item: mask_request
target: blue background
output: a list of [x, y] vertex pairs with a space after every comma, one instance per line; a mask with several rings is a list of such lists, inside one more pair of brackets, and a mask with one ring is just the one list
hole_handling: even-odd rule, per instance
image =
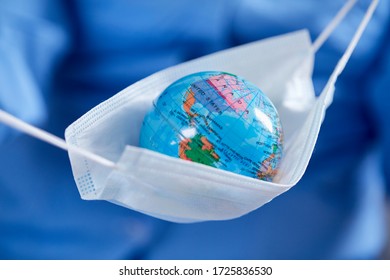
[[[334, 102], [328, 112], [306, 174], [297, 186], [263, 207], [239, 219], [221, 222], [208, 222], [188, 225], [168, 223], [101, 201], [82, 201], [77, 192], [66, 153], [39, 141], [0, 126], [0, 259], [368, 259], [380, 257], [386, 241], [385, 204], [390, 184], [390, 72], [389, 1], [382, 0], [367, 30], [337, 84]], [[225, 48], [307, 27], [314, 39], [339, 9], [345, 1], [221, 1], [170, 1], [166, 0], [146, 1], [98, 1], [0, 0], [0, 108], [62, 137], [66, 127], [88, 110], [132, 83], [163, 68]], [[317, 54], [314, 81], [317, 93], [321, 90], [361, 19], [369, 1], [360, 1], [357, 6]]]

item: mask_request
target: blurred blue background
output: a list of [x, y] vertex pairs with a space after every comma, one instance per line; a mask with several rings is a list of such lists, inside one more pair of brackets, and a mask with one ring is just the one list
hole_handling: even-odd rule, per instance
[[[336, 86], [334, 102], [328, 112], [306, 174], [297, 186], [261, 208], [241, 218], [229, 221], [192, 224], [175, 224], [155, 219], [103, 201], [82, 201], [74, 184], [67, 153], [0, 125], [0, 259], [368, 259], [387, 258], [384, 252], [387, 240], [386, 207], [390, 186], [390, 57], [389, 0], [382, 0], [368, 28]], [[120, 90], [154, 72], [172, 65], [229, 47], [308, 27], [314, 40], [343, 4], [343, 0], [331, 1], [257, 1], [253, 0], [233, 1], [214, 0], [182, 1], [157, 0], [153, 1], [51, 0], [0, 0], [0, 108], [61, 137], [66, 127], [84, 113]], [[352, 36], [370, 1], [360, 1], [355, 8], [317, 54], [313, 80], [318, 94], [321, 90]]]

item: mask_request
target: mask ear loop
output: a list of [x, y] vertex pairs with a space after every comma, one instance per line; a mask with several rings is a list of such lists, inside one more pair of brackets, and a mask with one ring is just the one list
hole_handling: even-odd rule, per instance
[[[310, 128], [310, 135], [306, 138], [305, 148], [302, 153], [303, 154], [302, 159], [310, 159], [320, 129], [320, 125], [316, 125], [316, 119], [320, 118], [324, 118], [326, 110], [332, 102], [333, 95], [334, 93], [336, 80], [343, 70], [369, 22], [378, 4], [379, 0], [372, 0], [365, 14], [347, 48], [335, 67], [327, 83], [321, 93], [317, 104], [320, 110], [314, 109], [314, 120]], [[313, 46], [313, 52], [317, 51], [326, 40], [341, 20], [352, 7], [350, 2], [356, 2], [354, 1], [349, 1], [336, 16], [314, 43]], [[298, 182], [302, 176], [299, 172], [306, 169], [309, 160], [305, 161], [300, 161], [295, 169], [294, 174], [290, 179], [294, 182]]]
[[[372, 0], [364, 16], [357, 29], [346, 50], [338, 62], [331, 75], [320, 96], [324, 103], [325, 109], [329, 107], [332, 102], [334, 93], [335, 84], [339, 75], [341, 74], [350, 58], [360, 39], [367, 26], [371, 19], [373, 14], [377, 7], [379, 0]], [[343, 19], [345, 16], [355, 4], [357, 0], [349, 0], [343, 7], [335, 17], [319, 36], [315, 41], [312, 46], [312, 51], [316, 53], [319, 49], [328, 38], [337, 26]]]
[[23, 121], [0, 109], [0, 122], [1, 122], [13, 128], [29, 135], [66, 151], [71, 151], [75, 153], [91, 160], [104, 166], [111, 168], [116, 168], [116, 164], [113, 162], [107, 159], [89, 151], [76, 146], [71, 145], [63, 139], [31, 125]]
[[312, 46], [312, 52], [316, 53], [328, 39], [333, 32], [349, 12], [354, 6], [356, 4], [357, 0], [349, 0], [339, 11], [336, 15], [315, 40]]

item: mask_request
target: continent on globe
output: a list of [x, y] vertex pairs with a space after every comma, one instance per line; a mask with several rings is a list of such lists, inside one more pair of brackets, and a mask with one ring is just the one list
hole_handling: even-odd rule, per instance
[[251, 92], [249, 90], [245, 90], [245, 86], [241, 82], [230, 75], [224, 74], [213, 76], [208, 79], [198, 81], [192, 84], [187, 93], [185, 104], [187, 113], [192, 117], [194, 114], [191, 109], [193, 105], [197, 102], [201, 104], [210, 112], [221, 114], [226, 111], [234, 111], [237, 113], [243, 113], [248, 112], [247, 108], [248, 104], [252, 98]]
[[219, 156], [215, 153], [213, 145], [209, 141], [206, 137], [200, 134], [196, 134], [193, 138], [186, 138], [181, 141], [179, 145], [179, 157], [183, 159], [193, 161], [207, 165], [212, 166], [219, 160]]
[[171, 84], [153, 103], [153, 107], [145, 116], [140, 135], [140, 146], [174, 157], [222, 169], [262, 180], [272, 181], [278, 170], [283, 150], [283, 136], [281, 124], [275, 107], [265, 94], [256, 86], [250, 82], [238, 76], [224, 72], [208, 71], [188, 75]]
[[257, 177], [260, 179], [268, 181], [272, 180], [272, 179], [276, 174], [277, 169], [274, 168], [275, 164], [274, 161], [276, 160], [275, 158], [275, 154], [277, 154], [276, 148], [277, 150], [277, 145], [274, 144], [273, 147], [273, 153], [269, 155], [266, 159], [261, 162], [261, 166], [258, 171]]

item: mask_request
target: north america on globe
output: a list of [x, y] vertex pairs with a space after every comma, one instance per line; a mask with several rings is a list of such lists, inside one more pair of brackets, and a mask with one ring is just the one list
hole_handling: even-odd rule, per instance
[[209, 71], [196, 73], [186, 76], [171, 84], [153, 103], [152, 109], [145, 116], [141, 130], [140, 139], [140, 146], [157, 152], [181, 159], [198, 163], [266, 181], [272, 181], [278, 170], [283, 152], [283, 135], [282, 128], [277, 110], [268, 97], [254, 84], [238, 76], [229, 73], [216, 71]]

